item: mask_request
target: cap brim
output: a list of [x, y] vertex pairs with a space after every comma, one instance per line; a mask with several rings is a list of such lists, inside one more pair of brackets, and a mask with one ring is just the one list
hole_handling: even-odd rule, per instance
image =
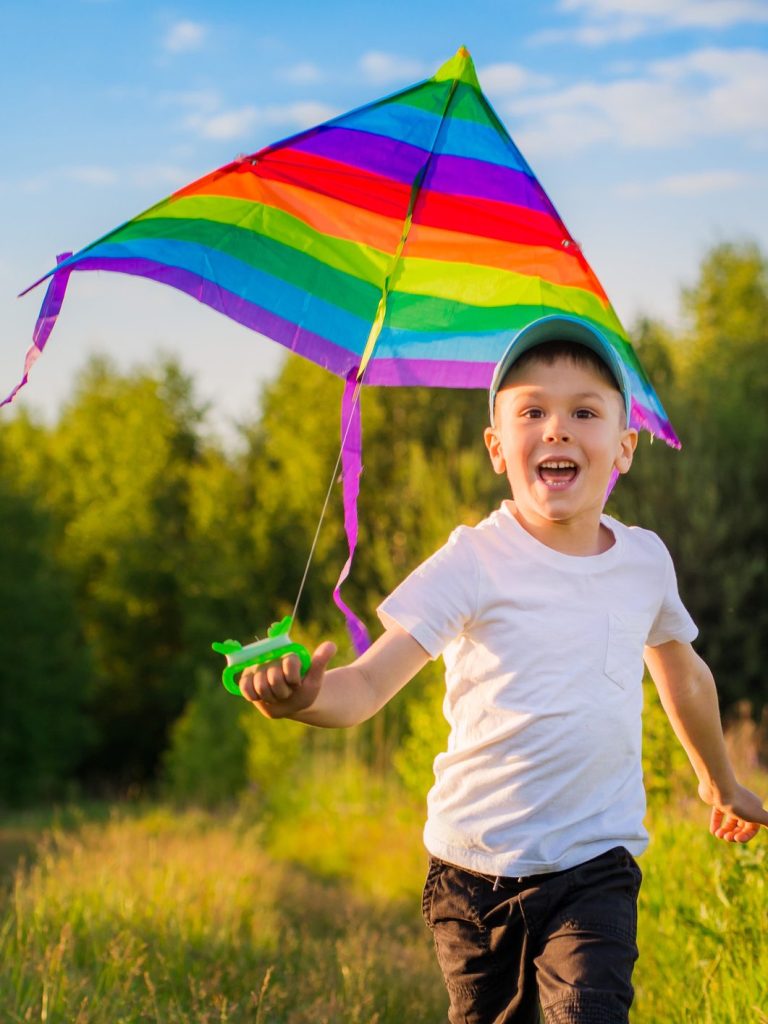
[[631, 411], [631, 387], [626, 370], [617, 352], [607, 339], [595, 328], [585, 321], [570, 316], [552, 315], [535, 321], [520, 330], [511, 341], [495, 368], [489, 392], [490, 422], [494, 425], [494, 408], [496, 396], [504, 378], [516, 361], [526, 352], [546, 342], [559, 341], [576, 343], [588, 348], [601, 358], [611, 372], [623, 396], [628, 424]]

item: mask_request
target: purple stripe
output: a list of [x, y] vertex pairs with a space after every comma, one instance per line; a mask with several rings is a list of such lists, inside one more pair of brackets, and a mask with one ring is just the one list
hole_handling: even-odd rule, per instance
[[341, 408], [341, 447], [344, 523], [349, 553], [333, 591], [333, 600], [345, 616], [349, 633], [356, 653], [360, 656], [371, 645], [367, 629], [361, 619], [350, 609], [341, 596], [340, 588], [349, 575], [358, 539], [358, 512], [357, 507], [362, 469], [362, 433], [359, 386], [356, 381], [358, 368], [354, 367], [347, 375]]
[[[31, 369], [43, 351], [55, 324], [62, 306], [72, 267], [66, 269], [53, 271], [53, 276], [47, 288], [33, 333], [33, 342], [26, 354], [23, 375], [20, 381], [6, 398], [0, 403], [0, 407], [12, 402], [19, 390], [26, 385]], [[57, 256], [57, 264], [62, 264], [72, 256], [71, 251]]]
[[[259, 306], [191, 272], [140, 258], [121, 259], [100, 257], [86, 257], [71, 266], [73, 270], [103, 270], [147, 278], [170, 286], [189, 295], [246, 327], [268, 337], [343, 378], [360, 363], [360, 355]], [[385, 386], [431, 386], [453, 388], [488, 388], [495, 364], [466, 361], [387, 359], [376, 360], [375, 355], [365, 374], [365, 384]]]
[[[425, 150], [388, 137], [339, 128], [334, 128], [302, 138], [292, 145], [290, 149], [308, 152], [377, 174], [398, 182], [410, 185], [425, 162], [429, 159], [429, 170], [422, 189], [449, 195], [462, 195], [508, 203], [549, 214], [560, 222], [558, 213], [537, 180], [524, 172], [477, 159], [443, 154], [434, 154], [430, 157]], [[365, 144], [361, 146], [361, 136], [365, 136]]]
[[386, 386], [413, 386], [488, 389], [492, 378], [495, 364], [490, 362], [475, 362], [467, 360], [448, 361], [444, 360], [414, 359], [377, 359], [374, 352], [374, 356], [366, 371], [365, 383], [369, 385]]
[[343, 378], [359, 361], [359, 355], [260, 306], [241, 297], [217, 284], [189, 271], [137, 257], [123, 259], [102, 257], [85, 257], [73, 266], [73, 270], [103, 270], [151, 279], [179, 290], [252, 330], [263, 334], [288, 348], [308, 358]]
[[410, 185], [417, 173], [427, 160], [429, 154], [423, 149], [398, 140], [379, 135], [354, 130], [335, 127], [302, 137], [287, 148], [293, 150], [307, 152], [382, 175], [396, 181]]
[[681, 443], [668, 419], [662, 419], [658, 414], [642, 403], [636, 397], [632, 397], [631, 422], [636, 429], [645, 429], [654, 436], [659, 437], [672, 447], [678, 449], [682, 447]]
[[431, 191], [453, 195], [461, 195], [509, 203], [550, 214], [560, 221], [559, 215], [538, 181], [523, 172], [478, 160], [456, 156], [442, 155], [432, 160], [423, 185]]

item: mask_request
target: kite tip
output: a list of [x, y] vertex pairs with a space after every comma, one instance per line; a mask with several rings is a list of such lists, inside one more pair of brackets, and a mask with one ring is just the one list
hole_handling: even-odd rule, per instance
[[435, 81], [455, 80], [463, 82], [479, 90], [480, 86], [477, 77], [471, 55], [467, 47], [461, 45], [454, 56], [444, 63], [434, 76]]

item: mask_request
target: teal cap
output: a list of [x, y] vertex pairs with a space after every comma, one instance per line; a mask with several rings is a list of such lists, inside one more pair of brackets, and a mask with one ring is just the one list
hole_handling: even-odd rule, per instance
[[497, 393], [506, 374], [522, 354], [546, 342], [561, 341], [577, 343], [588, 348], [601, 358], [611, 372], [623, 397], [628, 425], [630, 420], [632, 398], [630, 381], [625, 367], [616, 350], [599, 330], [586, 321], [572, 316], [554, 314], [536, 320], [522, 328], [512, 339], [495, 368], [489, 393], [490, 424], [495, 427], [494, 409]]

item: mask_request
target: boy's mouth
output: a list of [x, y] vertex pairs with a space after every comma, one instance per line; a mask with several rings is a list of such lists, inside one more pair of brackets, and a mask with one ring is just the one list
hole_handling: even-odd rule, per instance
[[548, 487], [556, 489], [566, 487], [574, 481], [579, 471], [577, 464], [569, 459], [547, 459], [540, 463], [537, 468], [538, 476]]

